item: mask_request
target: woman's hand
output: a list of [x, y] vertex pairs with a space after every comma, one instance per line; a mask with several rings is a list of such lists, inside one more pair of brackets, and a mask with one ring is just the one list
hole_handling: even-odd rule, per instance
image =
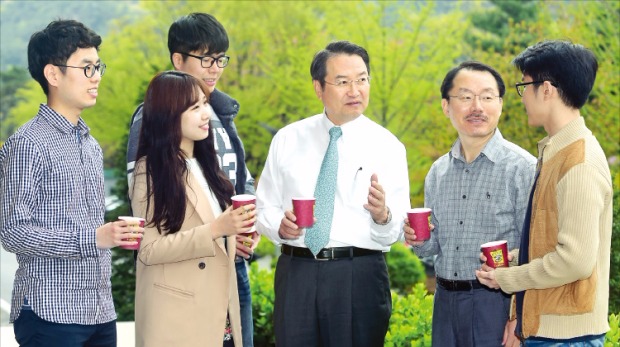
[[211, 225], [213, 238], [215, 239], [224, 236], [230, 236], [250, 232], [254, 223], [256, 222], [256, 213], [255, 204], [248, 204], [233, 210], [231, 206], [226, 209], [220, 216], [213, 221]]

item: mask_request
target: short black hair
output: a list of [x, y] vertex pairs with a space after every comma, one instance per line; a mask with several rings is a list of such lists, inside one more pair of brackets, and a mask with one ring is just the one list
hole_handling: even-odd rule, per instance
[[362, 58], [366, 66], [368, 74], [370, 75], [370, 65], [369, 61], [370, 59], [368, 53], [365, 48], [348, 41], [336, 41], [330, 43], [322, 50], [316, 53], [311, 64], [310, 71], [313, 80], [320, 81], [321, 87], [325, 87], [326, 65], [327, 60], [333, 56], [341, 54], [352, 55], [357, 55]]
[[[98, 51], [102, 41], [100, 36], [80, 22], [73, 20], [62, 20], [61, 19], [50, 22], [45, 29], [36, 32], [32, 35], [28, 44], [28, 69], [31, 75], [41, 86], [47, 96], [49, 92], [48, 83], [43, 71], [47, 64], [61, 65], [65, 65], [70, 56], [77, 51], [78, 48], [96, 48]], [[66, 67], [59, 67], [64, 74]]]
[[[527, 48], [513, 59], [513, 64], [525, 75], [529, 75], [535, 81], [550, 81], [558, 90], [559, 96], [565, 105], [579, 110], [586, 102], [594, 84], [598, 67], [597, 60], [593, 52], [581, 45], [559, 40], [545, 40]], [[538, 88], [539, 84], [533, 87]]]
[[488, 72], [495, 78], [499, 92], [499, 96], [503, 98], [505, 91], [505, 84], [500, 74], [494, 69], [488, 65], [477, 61], [465, 61], [460, 64], [456, 67], [452, 68], [445, 76], [440, 88], [442, 99], [446, 99], [449, 100], [449, 93], [453, 86], [453, 81], [459, 71], [463, 70], [478, 71], [484, 71]]
[[226, 31], [222, 25], [216, 18], [209, 14], [205, 13], [192, 13], [178, 19], [170, 26], [168, 34], [168, 47], [171, 61], [173, 53], [189, 53], [195, 51], [207, 51], [210, 53], [217, 53], [226, 52], [229, 47], [229, 39]]

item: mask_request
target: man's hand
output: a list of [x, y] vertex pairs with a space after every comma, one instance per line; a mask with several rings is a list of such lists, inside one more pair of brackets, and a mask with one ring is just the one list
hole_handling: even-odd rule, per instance
[[130, 246], [138, 244], [138, 241], [122, 241], [125, 239], [141, 239], [143, 236], [144, 228], [136, 226], [128, 226], [127, 222], [123, 220], [107, 223], [96, 229], [96, 247], [102, 249], [109, 249], [118, 246]]
[[373, 220], [378, 224], [385, 224], [388, 220], [388, 209], [385, 203], [385, 193], [383, 189], [381, 184], [379, 184], [377, 174], [372, 174], [371, 179], [368, 197], [368, 203], [364, 204], [364, 208], [369, 211]]
[[492, 289], [499, 289], [500, 287], [495, 278], [495, 269], [491, 267], [486, 264], [486, 258], [483, 253], [480, 253], [480, 260], [483, 262], [480, 270], [476, 270], [476, 276], [480, 283]]
[[503, 337], [502, 346], [511, 347], [520, 347], [521, 344], [520, 341], [515, 334], [516, 324], [517, 326], [517, 320], [515, 319], [511, 321], [509, 320], [506, 324]]
[[[422, 244], [427, 241], [417, 241], [417, 238], [415, 234], [415, 230], [414, 229], [410, 227], [409, 221], [407, 217], [405, 217], [404, 222], [403, 229], [404, 233], [404, 237], [407, 243], [414, 246], [418, 246], [422, 245]], [[430, 223], [430, 230], [433, 231], [434, 229], [434, 225]]]
[[296, 217], [292, 210], [285, 211], [285, 215], [282, 220], [279, 230], [279, 234], [280, 238], [285, 239], [298, 239], [303, 233], [303, 229], [298, 227], [295, 223]]

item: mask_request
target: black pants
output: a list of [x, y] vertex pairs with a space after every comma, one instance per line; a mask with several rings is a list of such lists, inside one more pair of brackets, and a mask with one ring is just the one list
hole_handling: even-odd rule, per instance
[[391, 313], [391, 298], [387, 268], [383, 254], [380, 254], [326, 261], [295, 257], [282, 254], [278, 260], [275, 277], [275, 295], [274, 324], [277, 347], [335, 346], [342, 347], [383, 347]]

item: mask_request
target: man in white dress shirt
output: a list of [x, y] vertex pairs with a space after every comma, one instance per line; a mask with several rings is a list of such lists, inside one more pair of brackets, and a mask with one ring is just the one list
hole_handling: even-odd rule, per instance
[[[277, 346], [383, 346], [391, 312], [391, 300], [388, 275], [384, 255], [399, 238], [401, 218], [409, 207], [409, 184], [405, 147], [392, 133], [363, 115], [369, 101], [370, 81], [369, 57], [365, 49], [347, 41], [332, 42], [315, 55], [310, 69], [316, 94], [324, 106], [324, 112], [283, 127], [274, 137], [257, 190], [258, 220], [257, 225], [258, 231], [282, 246], [276, 269], [274, 323]], [[306, 247], [305, 236], [316, 228], [302, 229], [295, 224], [296, 218], [292, 210], [292, 197], [314, 197], [320, 169], [330, 141], [329, 130], [334, 127], [340, 128], [342, 134], [336, 141], [338, 162], [333, 211], [328, 243], [315, 255]], [[317, 205], [321, 203], [321, 197], [317, 195]]]

